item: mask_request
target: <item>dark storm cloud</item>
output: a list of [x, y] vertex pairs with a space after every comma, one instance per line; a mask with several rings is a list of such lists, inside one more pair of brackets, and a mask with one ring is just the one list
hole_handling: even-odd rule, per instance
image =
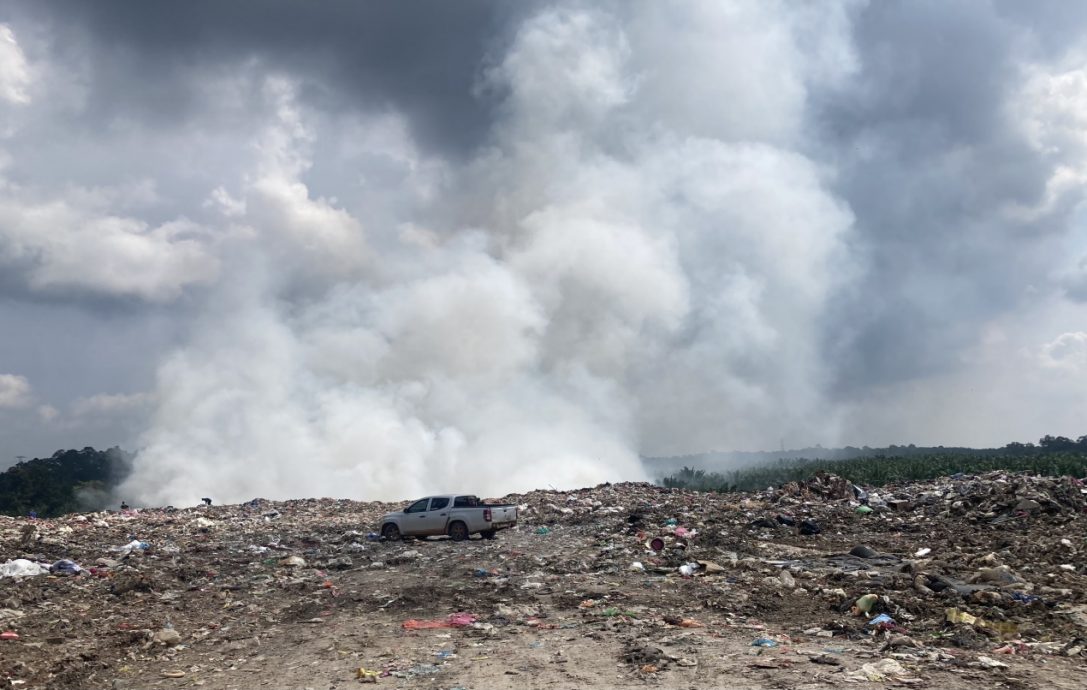
[[1070, 44], [1082, 40], [1084, 27], [1087, 22], [1087, 4], [1060, 0], [1037, 0], [1033, 2], [1020, 2], [1016, 0], [995, 0], [993, 6], [999, 16], [1030, 32], [1022, 38], [1029, 43], [1028, 48], [1037, 55], [1048, 58], [1060, 57]]
[[86, 124], [128, 116], [176, 122], [206, 107], [198, 91], [202, 71], [230, 70], [249, 58], [309, 79], [303, 96], [315, 106], [326, 108], [396, 109], [409, 117], [421, 142], [460, 153], [478, 143], [490, 124], [490, 103], [473, 90], [481, 65], [490, 54], [501, 51], [513, 25], [537, 6], [537, 2], [499, 3], [471, 0], [456, 2], [373, 3], [344, 0], [316, 3], [281, 0], [198, 1], [181, 3], [63, 0], [52, 3], [24, 3], [8, 11], [17, 17], [29, 15], [61, 31], [55, 37], [57, 55], [68, 53], [65, 43], [87, 49], [93, 70], [93, 92]]
[[[1043, 280], [1052, 260], [1052, 237], [1065, 233], [1067, 206], [1028, 221], [1004, 218], [999, 210], [1009, 205], [1040, 206], [1058, 162], [1031, 147], [1021, 124], [1010, 115], [1008, 105], [1020, 81], [1024, 53], [1034, 45], [1034, 32], [986, 3], [875, 3], [868, 4], [856, 15], [853, 32], [861, 72], [843, 90], [816, 95], [817, 118], [840, 171], [836, 187], [856, 215], [856, 249], [866, 257], [865, 276], [845, 291], [827, 335], [839, 367], [839, 383], [845, 395], [870, 386], [938, 373], [956, 365], [960, 349], [976, 339], [977, 324], [1015, 305], [1034, 281]], [[1055, 34], [1064, 45], [1046, 41], [1046, 50], [1058, 55], [1072, 40], [1083, 38], [1082, 21]], [[1058, 22], [1032, 16], [1039, 29]]]

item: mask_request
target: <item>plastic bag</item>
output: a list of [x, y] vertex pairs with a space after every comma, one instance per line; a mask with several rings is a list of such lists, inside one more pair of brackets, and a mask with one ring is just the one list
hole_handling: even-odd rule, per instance
[[82, 568], [73, 561], [66, 559], [62, 559], [52, 564], [49, 569], [51, 573], [58, 575], [77, 575], [82, 572]]
[[49, 573], [49, 568], [29, 560], [25, 559], [14, 559], [6, 562], [0, 566], [0, 577], [7, 577], [20, 578], [31, 577]]

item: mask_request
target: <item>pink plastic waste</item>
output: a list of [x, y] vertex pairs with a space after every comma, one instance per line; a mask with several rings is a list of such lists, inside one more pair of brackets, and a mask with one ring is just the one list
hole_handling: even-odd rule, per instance
[[449, 615], [448, 620], [451, 626], [458, 627], [463, 627], [471, 625], [477, 621], [477, 617], [471, 613], [460, 612]]
[[676, 527], [674, 532], [675, 536], [679, 538], [683, 538], [689, 536], [691, 531], [686, 528], [682, 527]]

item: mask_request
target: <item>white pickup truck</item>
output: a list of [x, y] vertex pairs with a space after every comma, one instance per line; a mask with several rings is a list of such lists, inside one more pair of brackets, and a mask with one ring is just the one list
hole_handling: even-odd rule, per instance
[[455, 494], [423, 498], [413, 502], [402, 511], [385, 514], [382, 519], [380, 533], [386, 540], [394, 541], [406, 536], [424, 536], [447, 535], [456, 541], [462, 541], [477, 533], [491, 540], [499, 530], [514, 527], [517, 519], [517, 507], [513, 505], [485, 505], [476, 496]]

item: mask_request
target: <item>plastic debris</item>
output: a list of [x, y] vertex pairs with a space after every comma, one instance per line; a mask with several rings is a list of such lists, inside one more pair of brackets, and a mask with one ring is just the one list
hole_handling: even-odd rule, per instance
[[854, 556], [865, 559], [871, 559], [879, 556], [878, 552], [865, 545], [858, 545], [853, 547], [849, 553]]
[[182, 637], [174, 628], [163, 628], [155, 633], [153, 636], [153, 641], [162, 645], [171, 647], [180, 644]]
[[19, 558], [7, 561], [0, 566], [0, 577], [9, 577], [19, 579], [47, 574], [51, 571], [47, 567], [26, 559]]
[[403, 629], [412, 630], [450, 628], [466, 627], [475, 623], [478, 619], [475, 615], [463, 612], [459, 612], [442, 619], [411, 619], [405, 620], [402, 624]]
[[799, 534], [806, 536], [811, 536], [821, 534], [822, 528], [814, 520], [806, 519], [801, 521], [798, 530]]
[[377, 683], [380, 676], [380, 672], [373, 670], [369, 670], [364, 667], [359, 667], [356, 671], [356, 679], [364, 683]]
[[879, 595], [873, 594], [867, 594], [858, 598], [852, 607], [852, 611], [853, 615], [857, 615], [868, 614], [879, 600]]
[[140, 551], [144, 551], [150, 548], [150, 544], [148, 542], [135, 539], [124, 545], [116, 548], [114, 550], [126, 556], [134, 552]]
[[883, 659], [878, 662], [865, 664], [858, 670], [845, 673], [845, 680], [852, 681], [882, 682], [889, 680], [895, 680], [905, 682], [921, 680], [910, 678], [910, 672], [906, 669], [895, 659]]
[[955, 608], [948, 608], [945, 612], [945, 620], [950, 623], [959, 623], [974, 626], [972, 627], [991, 629], [1003, 635], [1010, 635], [1018, 632], [1019, 626], [1015, 623], [1003, 621], [991, 621], [968, 613]]
[[82, 572], [82, 568], [73, 561], [66, 559], [62, 559], [52, 564], [49, 569], [50, 573], [57, 575], [77, 575]]
[[792, 575], [788, 570], [782, 570], [778, 577], [778, 579], [782, 586], [787, 589], [791, 589], [795, 588], [796, 584], [795, 578]]

